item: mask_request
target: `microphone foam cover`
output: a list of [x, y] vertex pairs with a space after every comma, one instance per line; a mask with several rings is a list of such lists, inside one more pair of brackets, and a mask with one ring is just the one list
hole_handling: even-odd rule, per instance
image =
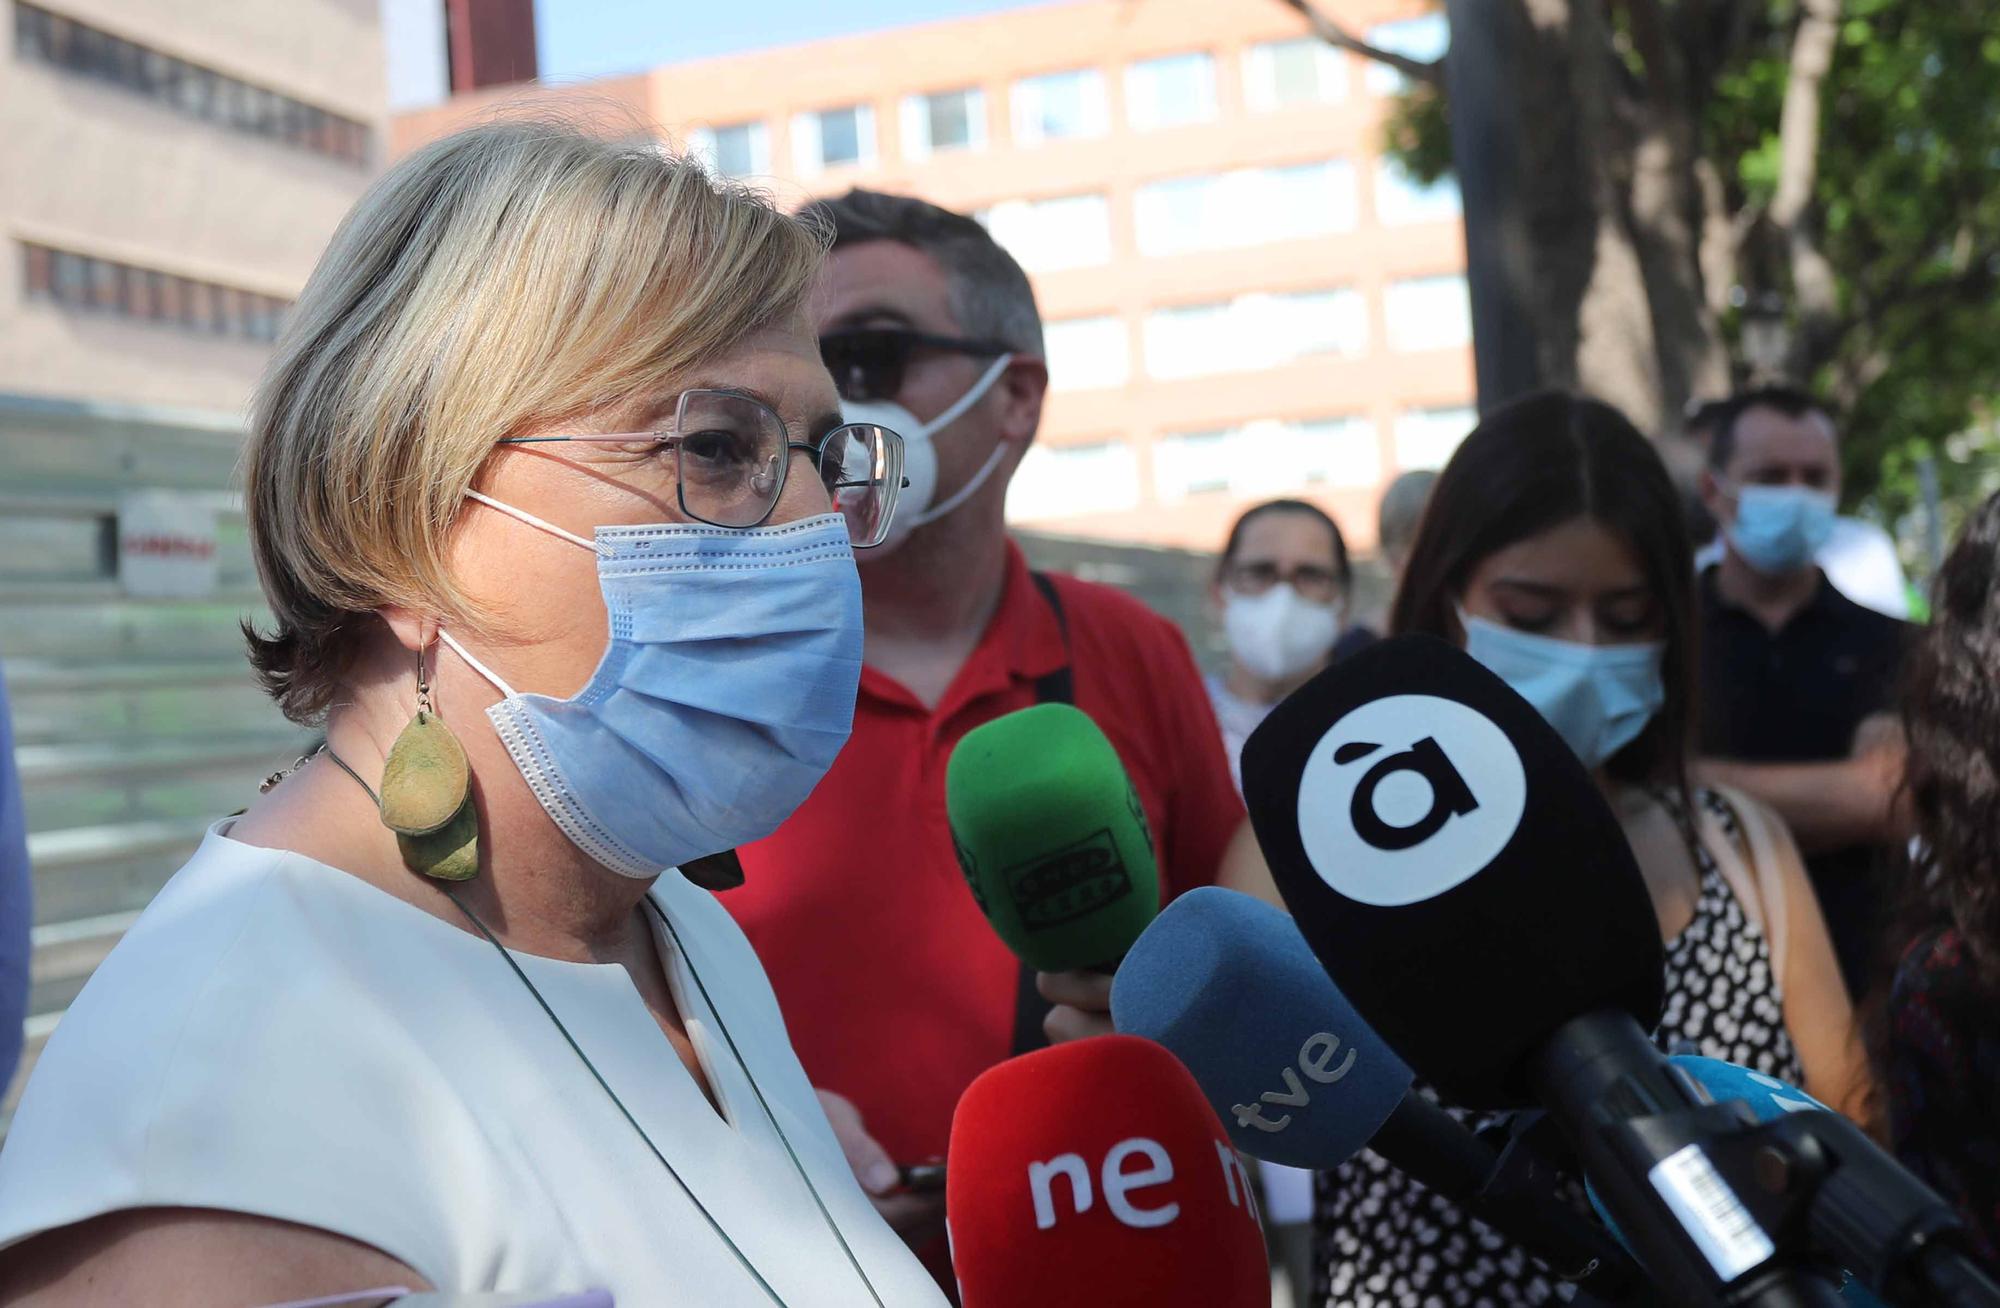
[[1010, 713], [970, 730], [954, 748], [946, 769], [946, 808], [957, 856], [976, 901], [1011, 951], [1036, 971], [1053, 972], [1099, 966], [1117, 961], [1156, 913], [1159, 897], [1154, 847], [1144, 811], [1114, 747], [1091, 717], [1069, 704], [1047, 703]]
[[1073, 1042], [1016, 1057], [984, 1072], [966, 1091], [954, 1114], [949, 1146], [946, 1196], [951, 1249], [964, 1308], [1042, 1308], [1071, 1304], [1144, 1304], [1156, 1308], [1269, 1308], [1269, 1271], [1247, 1173], [1191, 1076], [1169, 1052], [1146, 1040], [1115, 1034]]
[[1118, 1031], [1144, 1037], [1165, 1046], [1188, 1068], [1239, 1150], [1266, 1161], [1313, 1169], [1334, 1167], [1365, 1147], [1409, 1090], [1414, 1075], [1347, 1003], [1286, 913], [1247, 895], [1213, 886], [1187, 892], [1163, 909], [1127, 954], [1113, 981], [1112, 1012]]
[[1402, 636], [1378, 643], [1315, 677], [1273, 710], [1247, 741], [1241, 760], [1245, 797], [1260, 846], [1300, 929], [1333, 980], [1390, 1046], [1448, 1099], [1473, 1108], [1530, 1105], [1529, 1060], [1561, 1023], [1596, 1009], [1623, 1009], [1651, 1030], [1664, 1000], [1663, 948], [1656, 916], [1621, 827], [1579, 758], [1531, 705], [1461, 650], [1428, 636]]

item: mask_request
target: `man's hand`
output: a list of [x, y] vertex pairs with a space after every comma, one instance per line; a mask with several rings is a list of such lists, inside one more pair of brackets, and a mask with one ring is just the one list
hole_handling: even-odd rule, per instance
[[858, 1108], [844, 1097], [828, 1090], [815, 1090], [850, 1167], [880, 1215], [913, 1250], [920, 1250], [944, 1232], [944, 1194], [913, 1194], [902, 1190], [899, 1167], [865, 1129]]
[[1059, 973], [1037, 973], [1037, 990], [1043, 998], [1055, 1006], [1043, 1021], [1044, 1032], [1052, 1043], [1057, 1043], [1115, 1033], [1110, 1016], [1111, 975], [1089, 971], [1070, 971]]

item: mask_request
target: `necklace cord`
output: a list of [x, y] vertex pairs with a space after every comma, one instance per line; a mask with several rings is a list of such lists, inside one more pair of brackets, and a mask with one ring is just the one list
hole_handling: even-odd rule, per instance
[[[783, 1300], [684, 1180], [591, 1061], [511, 953], [448, 884], [439, 888], [487, 941], [493, 945], [622, 1116], [756, 1283], [781, 1308], [787, 1308]], [[737, 1046], [674, 927], [661, 908], [648, 896], [645, 902], [662, 925], [685, 965], [729, 1050], [827, 1226], [877, 1308], [887, 1308], [829, 1210]], [[326, 743], [320, 749], [380, 806], [375, 790]]]
[[591, 1061], [513, 956], [451, 887], [443, 886], [444, 893], [481, 934], [496, 948], [621, 1115], [639, 1136], [647, 1148], [673, 1178], [703, 1217], [765, 1293], [782, 1308], [785, 1303], [660, 1150]]
[[703, 1003], [715, 1017], [717, 1025], [732, 1055], [743, 1070], [750, 1087], [827, 1226], [858, 1277], [878, 1308], [886, 1307], [837, 1223], [829, 1211], [789, 1138], [767, 1101], [756, 1078], [743, 1057], [683, 945], [674, 926], [650, 895], [645, 901], [667, 932], [702, 997]]

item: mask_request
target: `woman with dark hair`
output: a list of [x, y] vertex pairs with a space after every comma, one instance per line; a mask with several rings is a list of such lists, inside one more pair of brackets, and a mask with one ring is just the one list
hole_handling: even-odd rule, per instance
[[[1435, 485], [1391, 612], [1391, 631], [1429, 633], [1458, 643], [1537, 707], [1593, 771], [1626, 832], [1654, 903], [1666, 952], [1667, 1008], [1657, 1037], [1664, 1048], [1686, 1045], [1805, 1087], [1837, 1108], [1866, 1103], [1867, 1067], [1834, 956], [1796, 848], [1776, 817], [1744, 795], [1692, 789], [1686, 775], [1694, 689], [1692, 574], [1681, 504], [1654, 448], [1614, 409], [1596, 401], [1542, 392], [1490, 414], [1461, 446]], [[1572, 1292], [1519, 1247], [1366, 1151], [1320, 1180], [1320, 1302], [1356, 1308], [1410, 1304], [1504, 1305], [1564, 1302]]]
[[1337, 524], [1322, 508], [1304, 500], [1278, 498], [1245, 509], [1233, 525], [1210, 587], [1210, 603], [1228, 642], [1230, 660], [1225, 672], [1208, 677], [1208, 690], [1222, 730], [1231, 772], [1240, 790], [1239, 757], [1243, 743], [1276, 703], [1326, 666], [1374, 640], [1374, 633], [1349, 621], [1353, 573], [1346, 544]]
[[2000, 494], [1986, 501], [1968, 523], [1934, 585], [1933, 619], [1910, 651], [1903, 716], [1910, 745], [1908, 785], [1920, 835], [1910, 926], [1887, 1006], [1884, 1067], [1892, 1142], [1902, 1161], [1958, 1207], [1987, 1263], [2000, 1266]]

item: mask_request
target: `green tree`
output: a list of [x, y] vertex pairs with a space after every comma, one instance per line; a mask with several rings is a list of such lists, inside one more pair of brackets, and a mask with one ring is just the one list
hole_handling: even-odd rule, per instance
[[[1791, 347], [1780, 371], [1826, 393], [1844, 416], [1849, 495], [1897, 521], [1916, 504], [1919, 461], [1935, 458], [1946, 498], [1960, 506], [2000, 483], [2000, 32], [1990, 0], [1482, 0], [1505, 7], [1510, 38], [1499, 54], [1520, 96], [1543, 376], [1602, 393], [1669, 438], [1686, 403], [1743, 379], [1742, 306], [1771, 296], [1784, 305]], [[1441, 70], [1374, 50], [1309, 0], [1285, 0], [1332, 43], [1399, 66], [1412, 80], [1389, 121], [1389, 149], [1420, 179], [1451, 169], [1449, 106]]]

